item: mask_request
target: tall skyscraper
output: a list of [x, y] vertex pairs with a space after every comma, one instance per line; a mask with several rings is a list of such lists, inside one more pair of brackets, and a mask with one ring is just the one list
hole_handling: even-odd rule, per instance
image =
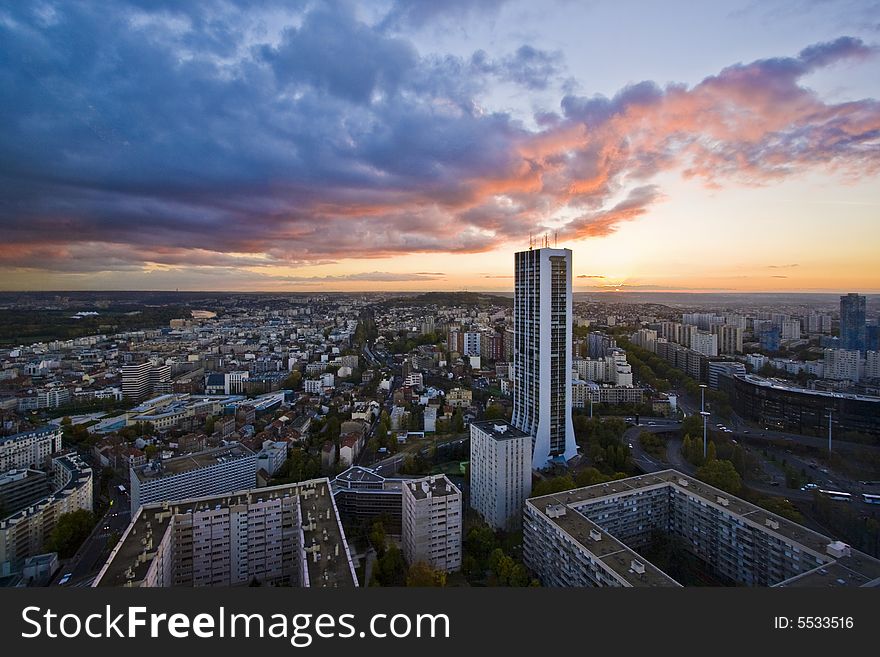
[[840, 348], [848, 350], [855, 350], [864, 351], [866, 344], [866, 297], [853, 293], [840, 296]]
[[512, 425], [534, 438], [533, 467], [540, 469], [555, 461], [567, 461], [577, 455], [577, 451], [571, 415], [572, 328], [572, 253], [570, 249], [540, 248], [515, 253], [514, 352], [514, 377], [515, 383]]

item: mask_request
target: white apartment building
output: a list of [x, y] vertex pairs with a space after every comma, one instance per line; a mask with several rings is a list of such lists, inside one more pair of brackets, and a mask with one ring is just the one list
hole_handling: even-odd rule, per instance
[[146, 464], [130, 470], [131, 508], [136, 509], [140, 506], [158, 502], [210, 495], [218, 495], [254, 487], [256, 482], [257, 454], [239, 443], [232, 444], [189, 455]]
[[692, 350], [709, 357], [713, 357], [718, 355], [718, 335], [698, 330], [691, 333], [691, 342], [689, 346]]
[[824, 349], [824, 379], [858, 381], [859, 379], [860, 352], [857, 350], [833, 349]]
[[454, 572], [460, 569], [462, 556], [462, 495], [458, 488], [444, 475], [434, 475], [419, 479], [404, 482], [402, 488], [402, 539], [404, 556], [409, 564], [424, 562], [436, 569], [448, 572]]
[[119, 586], [146, 587], [246, 586], [255, 580], [260, 584], [330, 588], [359, 586], [328, 479], [317, 479], [294, 484], [247, 490], [220, 496], [191, 498], [148, 505], [140, 508], [93, 583], [93, 587]]
[[876, 379], [880, 378], [880, 351], [866, 351], [866, 357], [864, 375], [866, 379]]
[[49, 463], [51, 455], [61, 450], [62, 440], [62, 431], [60, 425], [50, 424], [43, 427], [3, 437], [0, 437], [0, 473], [4, 473], [10, 470], [24, 468], [42, 469]]
[[578, 455], [571, 415], [572, 328], [572, 252], [568, 249], [539, 248], [515, 253], [514, 342], [514, 387], [512, 425], [534, 438], [533, 467], [540, 469], [555, 461], [567, 461]]
[[638, 551], [649, 545], [655, 532], [678, 538], [695, 557], [710, 565], [716, 576], [740, 585], [764, 587], [781, 586], [876, 586], [880, 562], [841, 543], [674, 470], [668, 470], [527, 500], [524, 514], [523, 560], [544, 586], [573, 587], [677, 587], [682, 585], [643, 557]]
[[492, 528], [508, 531], [520, 527], [524, 502], [531, 493], [531, 459], [532, 441], [531, 437], [504, 421], [481, 421], [470, 424], [470, 504]]
[[795, 319], [781, 321], [781, 340], [799, 340], [801, 337], [801, 325], [799, 320]]
[[481, 336], [480, 332], [472, 331], [468, 331], [463, 334], [463, 349], [462, 354], [465, 356], [481, 356]]
[[93, 482], [92, 469], [75, 454], [53, 458], [51, 466], [52, 481], [50, 494], [44, 498], [19, 509], [0, 519], [0, 575], [19, 572], [25, 559], [45, 552], [45, 544], [60, 515], [83, 509], [91, 511], [93, 507]]

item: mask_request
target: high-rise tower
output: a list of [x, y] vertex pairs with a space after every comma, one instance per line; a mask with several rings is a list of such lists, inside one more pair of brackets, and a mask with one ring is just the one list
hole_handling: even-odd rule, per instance
[[512, 425], [534, 437], [533, 468], [540, 469], [553, 462], [567, 461], [577, 455], [577, 451], [571, 415], [572, 327], [572, 253], [570, 249], [540, 248], [515, 253], [514, 352], [514, 374], [515, 380]]
[[853, 293], [840, 296], [840, 345], [841, 349], [865, 351], [866, 346], [866, 297]]

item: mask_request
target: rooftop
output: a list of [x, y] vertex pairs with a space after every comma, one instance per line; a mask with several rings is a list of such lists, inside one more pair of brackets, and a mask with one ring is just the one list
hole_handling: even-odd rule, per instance
[[160, 468], [156, 469], [152, 462], [133, 469], [140, 481], [152, 480], [184, 473], [230, 461], [253, 456], [254, 452], [238, 442], [232, 444], [162, 461]]
[[808, 389], [777, 379], [768, 379], [752, 374], [746, 374], [744, 375], [737, 375], [734, 377], [745, 381], [753, 385], [801, 394], [832, 399], [847, 399], [880, 404], [880, 397], [848, 393]]
[[[300, 559], [306, 563], [310, 586], [344, 587], [357, 585], [347, 545], [327, 478], [291, 484], [247, 490], [225, 495], [196, 498], [146, 505], [139, 510], [114, 549], [95, 582], [94, 586], [124, 586], [130, 583], [137, 585], [146, 575], [158, 548], [173, 518], [219, 506], [226, 508], [239, 507], [273, 499], [299, 496], [305, 551], [300, 553]], [[340, 546], [338, 556], [333, 553], [336, 545]]]
[[425, 499], [429, 497], [442, 497], [461, 494], [459, 490], [445, 475], [433, 475], [426, 477], [406, 482], [406, 487], [413, 495], [417, 499]]
[[[673, 469], [528, 499], [529, 503], [563, 529], [574, 522], [580, 524], [580, 518], [594, 525], [577, 511], [587, 503], [609, 497], [619, 497], [658, 487], [671, 486], [680, 494], [694, 496], [760, 530], [772, 534], [828, 560], [828, 565], [787, 581], [779, 585], [820, 585], [830, 576], [819, 571], [842, 572], [847, 576], [839, 578], [850, 586], [859, 586], [880, 579], [880, 560], [852, 549], [851, 555], [837, 558], [830, 555], [827, 551], [832, 539], [684, 474]], [[589, 551], [595, 553], [596, 542], [590, 540], [588, 529], [575, 538]], [[556, 504], [576, 512], [552, 518], [546, 512]], [[637, 558], [646, 563], [637, 553], [627, 548]], [[835, 563], [839, 568], [830, 569]]]
[[477, 428], [496, 440], [508, 440], [516, 438], [528, 437], [529, 435], [504, 420], [484, 420], [482, 421], [472, 422], [471, 426]]

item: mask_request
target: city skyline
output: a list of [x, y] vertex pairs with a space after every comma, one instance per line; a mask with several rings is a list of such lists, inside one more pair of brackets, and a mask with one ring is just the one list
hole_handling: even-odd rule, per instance
[[573, 291], [880, 293], [880, 271], [875, 265], [880, 174], [880, 58], [876, 3], [788, 1], [765, 8], [745, 0], [712, 7], [680, 2], [640, 8], [559, 1], [546, 11], [519, 0], [425, 4], [403, 0], [373, 2], [144, 4], [131, 0], [107, 9], [93, 2], [24, 4], [0, 11], [5, 134], [0, 140], [0, 290], [409, 291], [446, 290], [513, 291], [510, 252], [527, 248], [530, 236], [573, 250]]

